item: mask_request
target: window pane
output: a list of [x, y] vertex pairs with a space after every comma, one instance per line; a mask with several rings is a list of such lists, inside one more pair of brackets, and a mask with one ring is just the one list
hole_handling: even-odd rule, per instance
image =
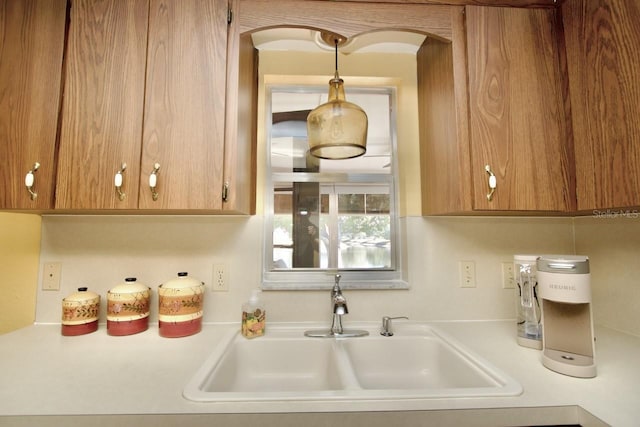
[[292, 219], [291, 214], [274, 214], [273, 231], [273, 267], [276, 269], [283, 269], [290, 268], [292, 264], [293, 244], [292, 237]]
[[369, 126], [367, 132], [367, 151], [365, 155], [354, 159], [338, 160], [317, 159], [309, 154], [307, 137], [306, 118], [310, 111], [326, 101], [327, 95], [326, 87], [309, 92], [272, 91], [271, 96], [271, 108], [270, 155], [271, 171], [275, 173], [297, 172], [362, 173], [389, 175], [393, 173], [391, 169], [392, 139], [390, 110], [391, 112], [391, 97], [389, 92], [362, 92], [352, 86], [347, 99], [363, 108], [368, 116]]
[[320, 238], [319, 233], [321, 200], [319, 183], [310, 182], [295, 182], [293, 183], [276, 183], [273, 202], [274, 206], [273, 245], [273, 269], [292, 268], [320, 268]]
[[339, 268], [366, 269], [377, 268], [391, 268], [390, 221], [390, 215], [339, 215], [340, 245]]
[[338, 199], [338, 211], [341, 213], [365, 213], [365, 194], [339, 194]]
[[372, 214], [370, 213], [390, 214], [390, 200], [388, 194], [366, 194], [366, 212]]
[[312, 182], [278, 182], [274, 184], [273, 269], [320, 269], [333, 268], [358, 269], [392, 269], [391, 254], [391, 216], [389, 212], [389, 184], [345, 183], [332, 184]]

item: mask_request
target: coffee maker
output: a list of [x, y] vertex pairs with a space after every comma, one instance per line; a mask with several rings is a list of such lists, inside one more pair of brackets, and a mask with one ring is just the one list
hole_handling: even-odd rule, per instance
[[544, 256], [537, 259], [537, 276], [541, 299], [543, 333], [542, 331], [543, 344], [542, 361], [544, 366], [554, 371], [576, 377], [587, 378], [596, 377], [595, 350], [591, 297], [589, 259], [585, 256]]

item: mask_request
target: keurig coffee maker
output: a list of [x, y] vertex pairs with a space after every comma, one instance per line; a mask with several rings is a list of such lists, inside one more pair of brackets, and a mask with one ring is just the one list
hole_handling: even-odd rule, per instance
[[537, 275], [542, 307], [543, 343], [542, 361], [544, 366], [556, 372], [576, 377], [588, 378], [596, 376], [595, 351], [591, 299], [589, 259], [585, 256], [543, 256], [537, 260]]

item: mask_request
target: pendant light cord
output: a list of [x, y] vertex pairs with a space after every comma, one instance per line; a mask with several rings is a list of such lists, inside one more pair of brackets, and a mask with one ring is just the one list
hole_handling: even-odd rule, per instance
[[336, 38], [334, 39], [335, 43], [335, 69], [336, 75], [338, 72], [338, 39]]

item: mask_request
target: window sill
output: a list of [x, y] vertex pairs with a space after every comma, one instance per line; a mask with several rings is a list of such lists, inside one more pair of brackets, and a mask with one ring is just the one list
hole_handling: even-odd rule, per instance
[[[334, 278], [335, 272], [330, 273], [326, 272], [311, 273], [307, 272], [285, 272], [287, 273], [264, 274], [271, 277], [263, 277], [262, 284], [262, 290], [327, 290], [332, 289], [334, 282]], [[362, 277], [363, 273], [339, 272], [343, 276], [339, 284], [343, 290], [405, 290], [411, 288], [408, 282], [398, 277], [399, 272], [381, 272], [380, 275], [386, 277], [370, 278]], [[365, 274], [371, 277], [372, 273], [368, 272], [363, 274]], [[288, 277], [281, 277], [284, 275]]]

